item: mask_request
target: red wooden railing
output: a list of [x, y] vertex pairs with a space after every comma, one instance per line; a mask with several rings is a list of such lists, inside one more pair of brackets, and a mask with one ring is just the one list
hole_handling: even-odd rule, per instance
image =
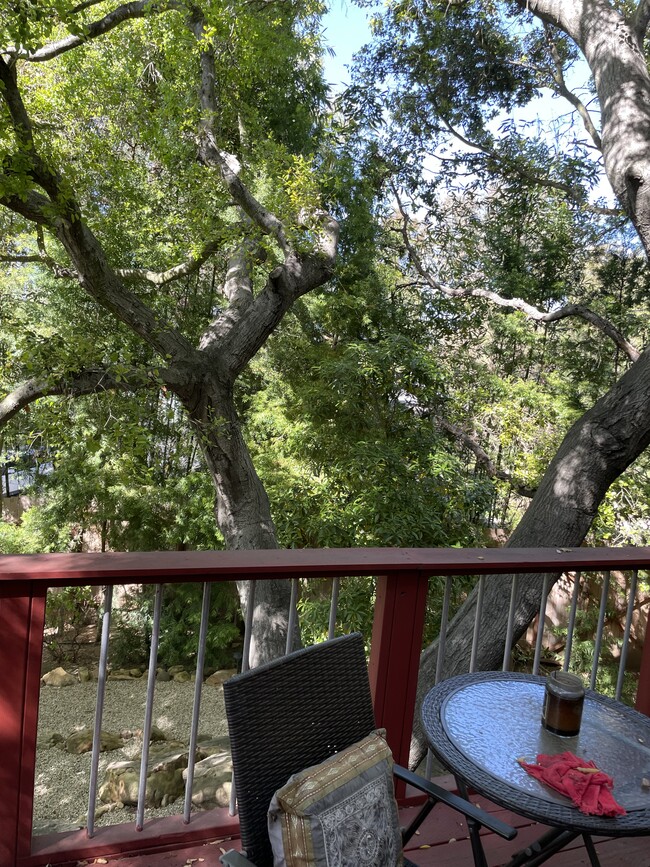
[[[194, 814], [188, 826], [180, 816], [147, 821], [140, 833], [131, 824], [100, 828], [90, 840], [83, 831], [32, 838], [32, 814], [38, 707], [46, 593], [48, 587], [121, 583], [171, 583], [274, 578], [379, 575], [371, 651], [370, 672], [378, 724], [385, 727], [397, 762], [407, 763], [429, 576], [610, 570], [650, 569], [650, 548], [556, 550], [550, 549], [349, 549], [216, 552], [177, 552], [10, 556], [0, 556], [0, 808], [0, 866], [5, 867], [41, 867], [73, 863], [80, 859], [137, 851], [161, 852], [199, 841], [237, 835], [237, 822], [223, 810]], [[645, 643], [636, 707], [650, 715], [650, 643]]]

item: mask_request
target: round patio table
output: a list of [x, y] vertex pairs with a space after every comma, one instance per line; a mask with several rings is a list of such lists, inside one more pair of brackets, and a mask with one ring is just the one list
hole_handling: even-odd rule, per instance
[[[541, 724], [545, 677], [509, 672], [477, 672], [444, 680], [428, 693], [422, 705], [422, 722], [431, 748], [440, 761], [454, 773], [462, 791], [468, 786], [502, 807], [555, 828], [534, 845], [514, 856], [509, 866], [541, 864], [569, 842], [582, 833], [592, 864], [599, 865], [590, 835], [610, 837], [650, 835], [650, 790], [643, 781], [650, 781], [650, 718], [620, 703], [590, 690], [586, 691], [581, 728], [576, 737], [563, 737], [547, 732]], [[522, 757], [528, 762], [534, 762], [538, 754], [556, 755], [567, 750], [594, 763], [614, 779], [614, 798], [627, 810], [625, 815], [612, 818], [582, 814], [568, 799], [527, 774], [516, 760]]]

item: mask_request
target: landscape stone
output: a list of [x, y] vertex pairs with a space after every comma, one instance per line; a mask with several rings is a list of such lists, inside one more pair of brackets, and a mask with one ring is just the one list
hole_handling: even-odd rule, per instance
[[[65, 748], [68, 753], [75, 754], [82, 754], [92, 750], [93, 736], [93, 730], [89, 728], [85, 728], [69, 735], [65, 742]], [[122, 739], [119, 735], [106, 731], [101, 731], [100, 736], [100, 752], [104, 752], [119, 749], [124, 745]]]
[[201, 752], [203, 752], [206, 757], [222, 753], [230, 753], [230, 739], [228, 735], [217, 737], [213, 737], [199, 736], [198, 740]]
[[[171, 753], [161, 757], [152, 758], [148, 763], [147, 777], [145, 793], [145, 805], [153, 808], [164, 807], [172, 803], [185, 792], [182, 772], [188, 763], [188, 752]], [[118, 802], [127, 806], [137, 806], [139, 781], [140, 761], [137, 757], [132, 760], [110, 763], [106, 769], [105, 780], [99, 791], [99, 797], [103, 803]]]
[[44, 734], [39, 737], [37, 741], [37, 745], [39, 749], [47, 749], [57, 747], [61, 747], [65, 742], [65, 738], [59, 733], [53, 733], [49, 734]]
[[79, 668], [77, 674], [80, 683], [84, 683], [89, 682], [92, 678], [91, 673], [88, 667], [83, 666]]
[[173, 676], [173, 675], [187, 670], [184, 665], [174, 665], [167, 668], [168, 673]]
[[[167, 735], [163, 730], [156, 726], [152, 724], [150, 732], [150, 737], [149, 739], [151, 743], [163, 742], [167, 740]], [[140, 736], [142, 733], [140, 730]]]
[[78, 682], [76, 678], [61, 667], [58, 667], [43, 675], [41, 682], [45, 685], [55, 687], [61, 687], [72, 686]]
[[[232, 774], [232, 759], [229, 753], [221, 752], [210, 756], [195, 764], [192, 791], [192, 802], [195, 807], [202, 809], [209, 809], [228, 806], [230, 802]], [[182, 772], [183, 780], [187, 781], [187, 768]]]
[[195, 679], [195, 675], [191, 674], [184, 670], [182, 670], [173, 674], [173, 679], [175, 682], [182, 683], [189, 682]]
[[75, 823], [62, 820], [58, 820], [46, 819], [48, 820], [35, 821], [33, 825], [33, 833], [35, 836], [53, 833], [67, 832], [76, 831], [84, 827], [84, 822], [79, 822]]
[[163, 669], [159, 669], [156, 675], [156, 680], [163, 682], [171, 681], [172, 679], [171, 675], [167, 671]]
[[237, 674], [237, 669], [223, 669], [215, 672], [206, 679], [205, 683], [212, 686], [218, 687], [231, 677]]
[[[181, 741], [175, 740], [166, 740], [163, 742], [151, 742], [149, 749], [149, 756], [151, 759], [158, 758], [163, 758], [171, 753], [181, 752], [187, 749], [187, 744]], [[202, 758], [207, 755], [204, 751], [200, 757]]]

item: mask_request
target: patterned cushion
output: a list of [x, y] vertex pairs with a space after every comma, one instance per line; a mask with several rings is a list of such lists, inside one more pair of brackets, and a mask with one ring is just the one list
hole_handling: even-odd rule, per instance
[[274, 855], [274, 867], [401, 867], [403, 862], [401, 840], [392, 776], [392, 756], [385, 739], [383, 729], [371, 734], [358, 743], [293, 776], [273, 797], [269, 810], [269, 833]]

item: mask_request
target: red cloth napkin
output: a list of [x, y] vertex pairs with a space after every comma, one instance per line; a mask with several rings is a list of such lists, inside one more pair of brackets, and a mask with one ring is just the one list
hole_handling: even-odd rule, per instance
[[623, 815], [627, 811], [616, 802], [611, 792], [613, 785], [612, 778], [597, 768], [594, 762], [580, 758], [569, 752], [551, 756], [542, 754], [538, 755], [536, 764], [530, 764], [521, 759], [517, 761], [531, 775], [571, 799], [581, 812], [594, 815], [611, 816]]

